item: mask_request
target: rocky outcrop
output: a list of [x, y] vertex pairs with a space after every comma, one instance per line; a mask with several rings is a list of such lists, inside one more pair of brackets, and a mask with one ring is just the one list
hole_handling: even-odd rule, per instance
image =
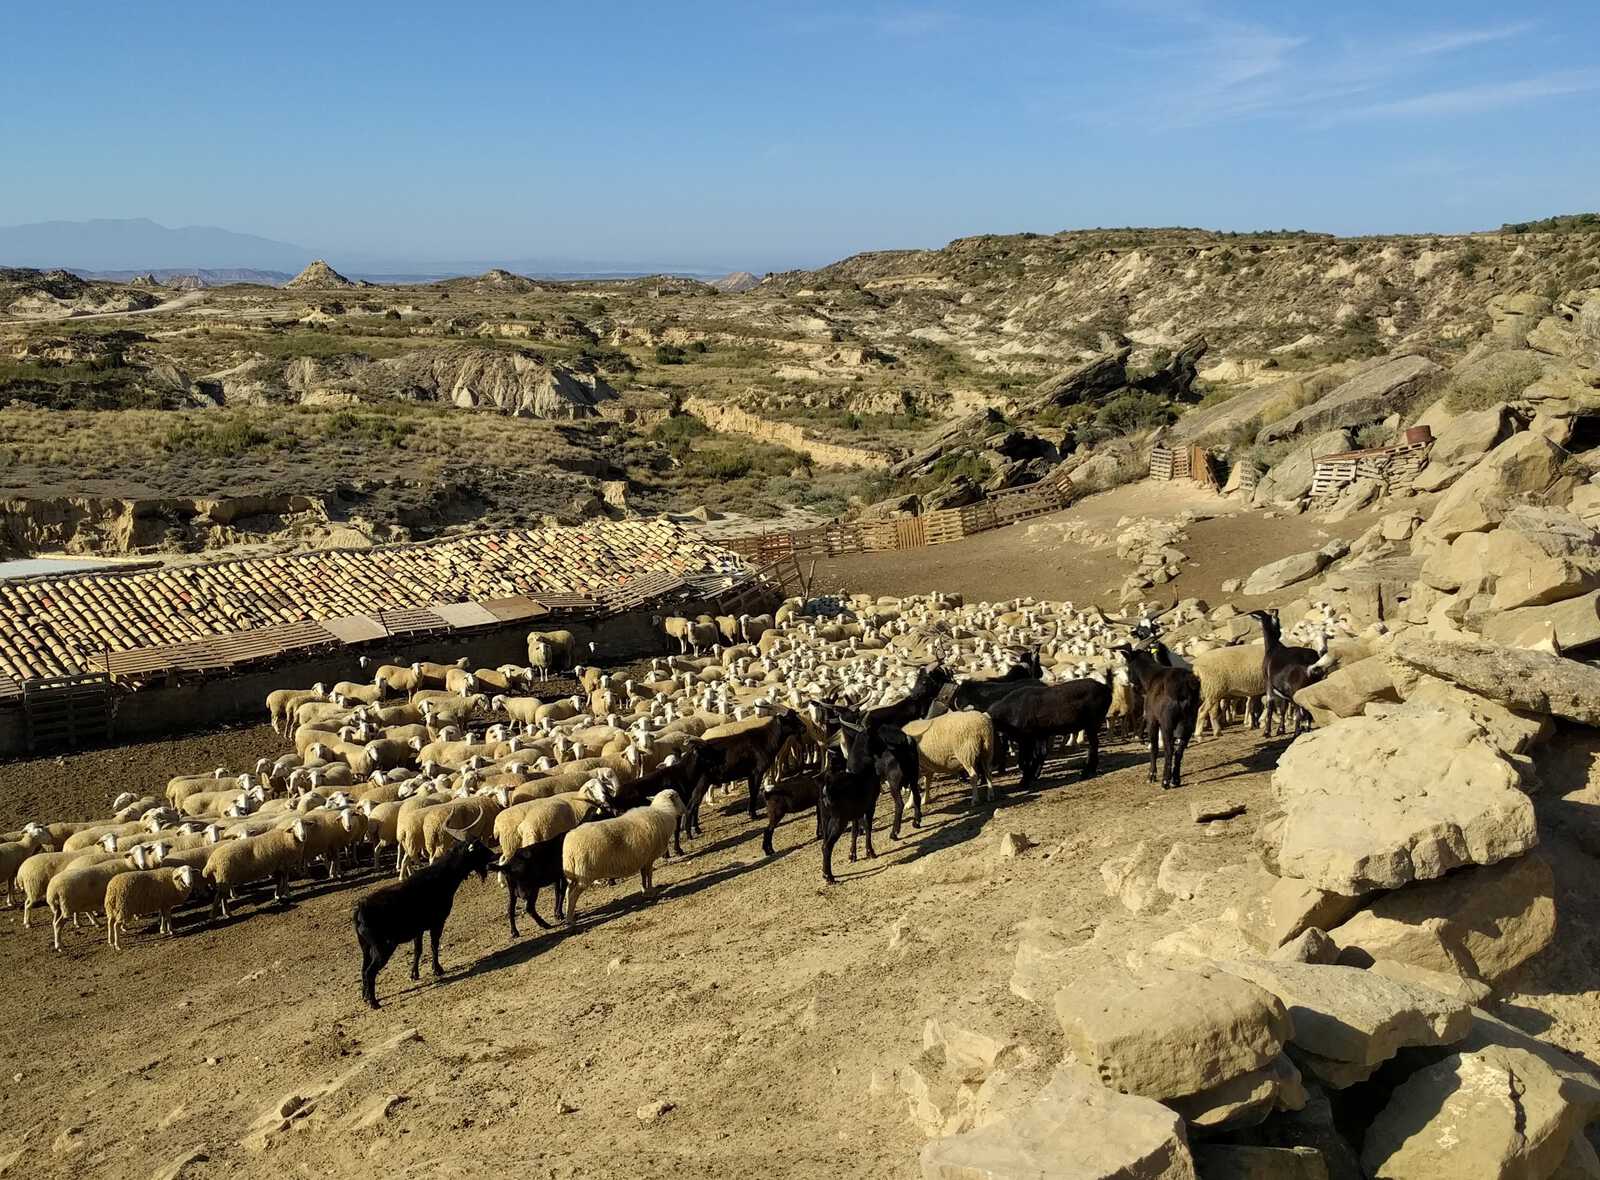
[[309, 264], [298, 274], [283, 285], [288, 289], [307, 289], [352, 288], [359, 285], [335, 270], [325, 260], [317, 259]]
[[1275, 996], [1287, 1009], [1292, 1025], [1291, 1045], [1299, 1062], [1332, 1088], [1343, 1088], [1364, 1079], [1405, 1047], [1449, 1046], [1465, 1038], [1472, 1024], [1468, 1005], [1434, 992], [1352, 967], [1256, 960], [1224, 963], [1220, 966]]
[[[617, 395], [599, 376], [582, 374], [548, 361], [536, 353], [487, 348], [453, 347], [414, 353], [370, 366], [366, 380], [384, 382], [398, 387], [402, 395], [421, 400], [444, 402], [463, 408], [491, 408], [519, 417], [572, 420], [597, 416], [599, 405]], [[385, 369], [383, 377], [371, 371]]]
[[1271, 780], [1279, 811], [1261, 826], [1260, 838], [1269, 867], [1280, 876], [1292, 877], [1329, 892], [1350, 895], [1436, 878], [1462, 865], [1489, 864], [1526, 852], [1538, 842], [1532, 803], [1520, 789], [1520, 775], [1471, 717], [1435, 708], [1405, 705], [1378, 717], [1349, 717], [1298, 738], [1282, 756]]
[[721, 432], [741, 434], [781, 445], [807, 456], [821, 466], [881, 469], [889, 468], [890, 457], [882, 452], [825, 442], [811, 437], [801, 427], [791, 423], [770, 421], [737, 406], [692, 396], [684, 401], [683, 409], [701, 419], [711, 429]]
[[1035, 386], [1031, 395], [1031, 403], [1036, 410], [1048, 406], [1064, 406], [1096, 402], [1127, 385], [1126, 367], [1131, 350], [1123, 348], [1099, 356], [1058, 373]]
[[1341, 428], [1321, 434], [1296, 448], [1272, 466], [1258, 482], [1252, 498], [1257, 505], [1298, 501], [1309, 493], [1313, 481], [1316, 456], [1346, 452], [1353, 446], [1353, 438], [1350, 432]]
[[1383, 420], [1425, 390], [1443, 374], [1443, 370], [1424, 356], [1400, 356], [1374, 362], [1312, 404], [1266, 427], [1257, 437], [1264, 442], [1290, 437], [1294, 435], [1338, 428], [1351, 429]]
[[1469, 691], [1518, 711], [1562, 717], [1591, 726], [1600, 725], [1600, 669], [1544, 652], [1511, 648], [1486, 641], [1466, 639], [1447, 643], [1411, 631], [1398, 637], [1391, 650], [1392, 659], [1417, 671], [1454, 683]]
[[1448, 975], [1460, 975], [1494, 985], [1506, 979], [1548, 946], [1555, 936], [1554, 876], [1548, 863], [1535, 853], [1491, 866], [1464, 869], [1437, 880], [1410, 886], [1384, 896], [1328, 934], [1341, 948], [1340, 961], [1355, 966], [1370, 966], [1375, 960], [1392, 960]]
[[1558, 476], [1564, 457], [1560, 448], [1541, 435], [1524, 430], [1498, 445], [1456, 482], [1435, 507], [1424, 527], [1428, 535], [1446, 542], [1465, 532], [1484, 531], [1497, 525], [1508, 512], [1514, 497], [1546, 491]]
[[1305, 580], [1320, 572], [1330, 562], [1327, 554], [1318, 550], [1286, 556], [1258, 568], [1247, 579], [1241, 591], [1245, 596], [1258, 596], [1268, 594]]
[[1593, 1076], [1561, 1051], [1476, 1010], [1467, 1034], [1449, 1053], [1415, 1071], [1396, 1088], [1366, 1133], [1362, 1159], [1368, 1175], [1384, 1180], [1462, 1180], [1465, 1176], [1504, 1180], [1540, 1180], [1556, 1176], [1576, 1151], [1579, 1177], [1594, 1152], [1584, 1141], [1583, 1128], [1600, 1113], [1600, 1088]]
[[1120, 1094], [1103, 1086], [1090, 1069], [1069, 1065], [1060, 1067], [1032, 1103], [1009, 1116], [980, 1129], [934, 1141], [925, 1147], [920, 1158], [922, 1180], [1038, 1180], [1045, 1177], [1079, 1180], [1195, 1180], [1195, 1170], [1180, 1116], [1151, 1099]]
[[98, 497], [26, 498], [0, 500], [0, 554], [65, 553], [91, 555], [121, 555], [170, 549], [202, 548], [223, 542], [226, 530], [251, 518], [259, 518], [252, 533], [276, 531], [296, 523], [324, 525], [328, 516], [321, 498], [295, 494], [210, 498], [102, 498]]

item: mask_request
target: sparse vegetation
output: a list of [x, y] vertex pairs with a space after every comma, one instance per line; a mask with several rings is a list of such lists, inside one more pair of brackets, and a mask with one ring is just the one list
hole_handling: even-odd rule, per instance
[[1508, 352], [1490, 355], [1453, 376], [1444, 394], [1445, 408], [1455, 414], [1485, 409], [1514, 399], [1541, 376], [1542, 366], [1530, 353]]

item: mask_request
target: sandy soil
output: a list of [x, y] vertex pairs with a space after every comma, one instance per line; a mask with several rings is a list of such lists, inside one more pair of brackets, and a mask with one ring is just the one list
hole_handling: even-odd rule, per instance
[[[842, 884], [824, 887], [809, 814], [788, 820], [768, 861], [740, 804], [708, 808], [707, 831], [685, 858], [658, 866], [661, 896], [646, 904], [632, 881], [593, 891], [576, 933], [540, 932], [528, 920], [513, 943], [495, 884], [466, 883], [443, 942], [444, 980], [410, 983], [400, 955], [379, 979], [380, 1013], [361, 1005], [349, 905], [378, 878], [301, 883], [287, 908], [256, 898], [219, 926], [186, 912], [173, 939], [137, 936], [115, 954], [96, 929], [71, 930], [63, 954], [50, 953], [48, 926], [22, 930], [16, 911], [0, 911], [0, 999], [11, 1013], [0, 1049], [0, 1174], [127, 1177], [739, 1177], [913, 1177], [922, 1137], [893, 1086], [874, 1094], [871, 1082], [919, 1053], [923, 1020], [937, 1016], [1020, 1039], [1044, 1068], [1062, 1052], [1053, 1020], [1008, 991], [1019, 923], [1041, 915], [1087, 938], [1100, 923], [1130, 918], [1103, 890], [1099, 865], [1138, 844], [1190, 843], [1209, 866], [1247, 865], [1280, 745], [1233, 729], [1190, 750], [1186, 788], [1164, 793], [1146, 783], [1141, 750], [1112, 745], [1098, 777], [1080, 783], [1077, 757], [1055, 764], [1039, 792], [1021, 796], [1004, 776], [1000, 809], [974, 813], [942, 782], [921, 830], [891, 842], [879, 810], [878, 859], [839, 865]], [[1591, 888], [1600, 847], [1600, 742], [1568, 732], [1541, 761], [1540, 828], [1557, 874], [1562, 933], [1502, 1009], [1512, 1019], [1600, 1062], [1600, 904]], [[63, 817], [99, 808], [125, 782], [250, 761], [279, 744], [264, 726], [0, 767], [0, 825], [46, 804]], [[897, 577], [984, 593], [1048, 571], [1040, 559], [1016, 554], [1016, 575], [992, 568], [1007, 530], [925, 554], [946, 565], [919, 576], [909, 563], [871, 586], [893, 592]], [[1199, 829], [1187, 809], [1198, 796], [1230, 795], [1251, 807], [1243, 818]], [[1019, 858], [998, 855], [1003, 832], [1024, 832], [1034, 845]], [[1235, 521], [1231, 537], [1244, 546], [1260, 522]], [[1317, 526], [1294, 518], [1271, 533]]]
[[[952, 784], [943, 784], [921, 830], [895, 844], [879, 822], [877, 861], [840, 862], [842, 885], [824, 888], [809, 814], [787, 821], [767, 862], [739, 803], [716, 815], [689, 857], [660, 867], [661, 898], [642, 905], [635, 882], [596, 889], [575, 935], [534, 932], [510, 942], [498, 888], [470, 881], [463, 889], [442, 950], [448, 978], [412, 985], [397, 957], [380, 979], [381, 1013], [362, 1007], [348, 905], [372, 881], [303, 884], [287, 910], [262, 899], [218, 927], [187, 914], [175, 939], [137, 938], [119, 956], [92, 930], [70, 931], [63, 954], [50, 954], [48, 925], [24, 931], [14, 910], [0, 915], [0, 977], [14, 1012], [0, 1063], [9, 1117], [0, 1132], [0, 1159], [82, 1175], [148, 1175], [192, 1147], [205, 1152], [183, 1175], [501, 1175], [561, 1176], [909, 1176], [920, 1140], [899, 1097], [868, 1097], [869, 1076], [917, 1053], [924, 1018], [974, 1006], [1025, 1037], [1046, 1060], [1060, 1053], [1053, 1028], [1006, 990], [1017, 922], [1077, 897], [1085, 922], [1102, 904], [1097, 866], [1116, 849], [1157, 833], [1189, 833], [1188, 790], [1164, 793], [1147, 785], [1135, 749], [1113, 748], [1099, 777], [1079, 784], [1076, 758], [1058, 765], [1041, 793], [1007, 798], [996, 813], [967, 811]], [[1193, 753], [1192, 786], [1258, 801], [1267, 785], [1255, 736], [1232, 735]], [[339, 1076], [351, 1075], [306, 1118], [260, 1140], [256, 1122], [290, 1096], [306, 1097]], [[190, 765], [231, 739], [244, 757], [259, 747], [260, 730], [197, 738]], [[994, 849], [1001, 831], [1023, 831], [1038, 845], [1021, 858], [1001, 860]], [[1216, 851], [1243, 858], [1250, 825], [1229, 822]], [[349, 1121], [394, 1098], [393, 1112], [358, 1130]], [[639, 1108], [663, 1100], [675, 1107], [658, 1120], [640, 1120]], [[406, 1028], [420, 1039], [383, 1047]]]
[[[1031, 519], [954, 543], [912, 550], [846, 556], [817, 563], [816, 584], [819, 591], [847, 590], [891, 594], [924, 593], [935, 589], [964, 594], [970, 601], [1028, 595], [1116, 608], [1120, 585], [1133, 567], [1118, 558], [1115, 547], [1116, 523], [1124, 517], [1172, 519], [1186, 509], [1216, 515], [1188, 526], [1189, 540], [1178, 544], [1189, 558], [1177, 579], [1144, 592], [1146, 600], [1168, 604], [1194, 596], [1215, 605], [1229, 598], [1220, 591], [1223, 580], [1246, 577], [1256, 568], [1280, 557], [1320, 547], [1334, 536], [1352, 540], [1383, 514], [1369, 511], [1332, 524], [1315, 515], [1269, 517], [1186, 481], [1161, 482], [1145, 480], [1086, 498], [1062, 512]], [[1035, 525], [1047, 526], [1073, 520], [1110, 535], [1112, 545], [1095, 549], [1060, 540], [1060, 534]]]

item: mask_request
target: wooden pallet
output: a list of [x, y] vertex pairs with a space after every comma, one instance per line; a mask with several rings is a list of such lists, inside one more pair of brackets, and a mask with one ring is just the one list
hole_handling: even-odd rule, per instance
[[423, 634], [446, 630], [448, 625], [438, 614], [427, 608], [412, 607], [378, 611], [375, 616], [390, 635]]
[[114, 730], [115, 701], [109, 677], [103, 672], [24, 681], [22, 699], [29, 752], [57, 749], [74, 749], [111, 742]]
[[681, 574], [665, 571], [658, 571], [637, 576], [606, 592], [602, 600], [607, 610], [618, 614], [635, 609], [683, 589], [687, 583]]

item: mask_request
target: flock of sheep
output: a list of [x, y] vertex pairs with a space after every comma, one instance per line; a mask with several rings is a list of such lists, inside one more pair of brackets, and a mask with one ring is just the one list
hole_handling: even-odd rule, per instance
[[[1293, 652], [1302, 682], [1326, 664], [1327, 625], [1310, 628], [1322, 641], [1310, 648], [1284, 647], [1272, 616], [1261, 615], [1267, 646], [1216, 646], [1190, 639], [1168, 653], [1148, 620], [1115, 620], [1092, 608], [1024, 599], [996, 605], [931, 596], [786, 602], [773, 616], [658, 620], [680, 652], [654, 661], [649, 675], [627, 680], [575, 662], [579, 646], [567, 631], [530, 634], [528, 665], [470, 670], [465, 662], [379, 666], [368, 681], [272, 692], [266, 707], [294, 751], [240, 774], [222, 770], [170, 780], [163, 796], [123, 794], [102, 821], [30, 823], [0, 837], [0, 869], [10, 905], [20, 892], [25, 927], [39, 902], [48, 905], [56, 948], [68, 923], [104, 914], [108, 943], [118, 947], [131, 921], [154, 915], [165, 933], [176, 908], [203, 901], [224, 918], [244, 890], [267, 887], [282, 901], [294, 878], [392, 858], [398, 882], [369, 894], [356, 913], [365, 958], [363, 991], [374, 1006], [373, 978], [397, 943], [415, 939], [414, 975], [424, 929], [440, 931], [395, 913], [450, 904], [416, 890], [453, 891], [468, 870], [502, 874], [513, 935], [519, 898], [542, 927], [535, 903], [543, 886], [554, 890], [556, 915], [574, 924], [580, 894], [595, 882], [638, 876], [648, 895], [655, 864], [699, 834], [699, 809], [710, 790], [743, 785], [752, 819], [766, 806], [765, 852], [783, 816], [815, 807], [826, 878], [832, 882], [832, 850], [847, 829], [873, 856], [872, 833], [881, 792], [893, 797], [892, 837], [899, 836], [906, 801], [918, 826], [927, 783], [944, 774], [971, 783], [974, 805], [993, 797], [992, 774], [1016, 757], [1026, 785], [1037, 778], [1056, 741], [1086, 746], [1085, 775], [1096, 772], [1099, 730], [1142, 731], [1168, 755], [1163, 785], [1177, 785], [1182, 750], [1200, 722], [1219, 727], [1228, 709], [1275, 699], [1273, 652]], [[532, 694], [537, 680], [571, 668], [582, 692], [553, 701]]]

